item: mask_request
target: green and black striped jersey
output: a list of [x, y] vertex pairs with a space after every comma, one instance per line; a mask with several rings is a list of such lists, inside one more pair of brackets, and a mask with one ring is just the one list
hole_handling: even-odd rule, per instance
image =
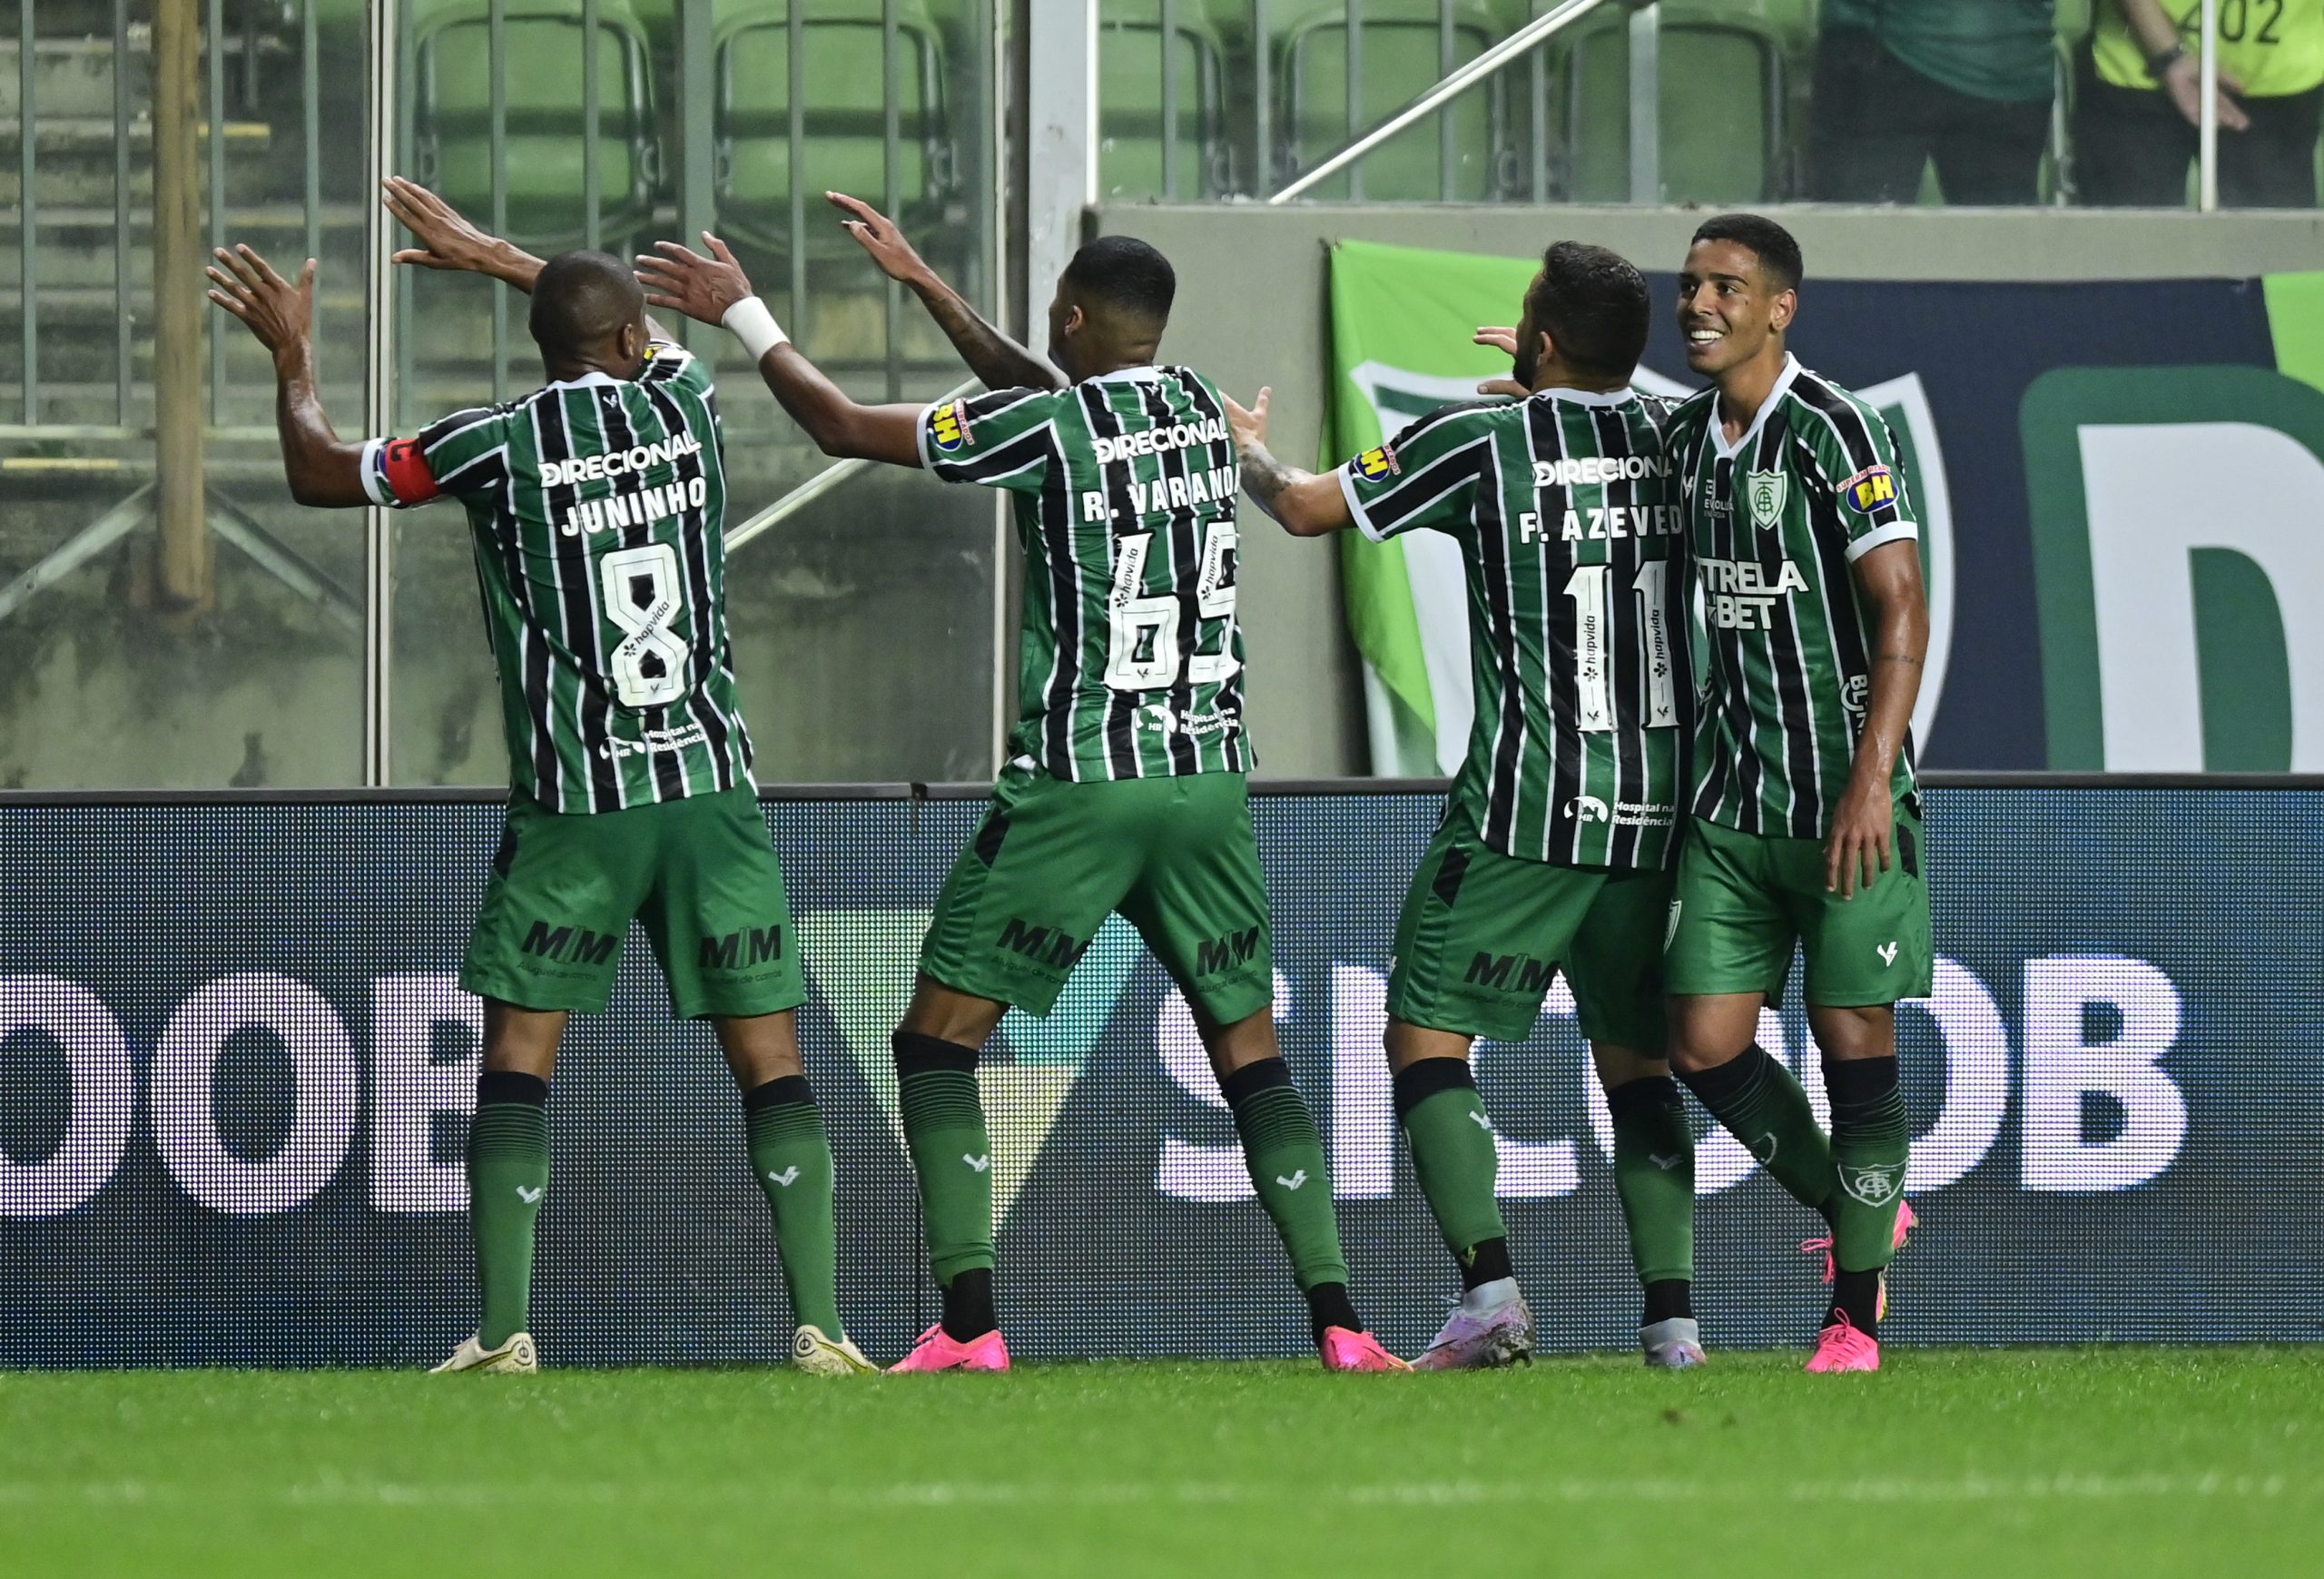
[[600, 373], [550, 384], [514, 402], [460, 412], [430, 425], [415, 439], [371, 440], [363, 452], [363, 483], [375, 503], [401, 508], [453, 493], [468, 509], [489, 637], [498, 672], [513, 787], [553, 812], [605, 812], [750, 785], [752, 747], [737, 706], [724, 607], [723, 455], [714, 390], [706, 368], [678, 346], [655, 340], [639, 374], [625, 382]]
[[[1714, 390], [1692, 396], [1671, 415], [1669, 448], [1688, 510], [1691, 568], [1700, 597], [1707, 650], [1693, 771], [1693, 814], [1748, 834], [1822, 839], [1849, 777], [1869, 698], [1871, 624], [1849, 567], [1873, 548], [1918, 537], [1893, 437], [1880, 415], [1862, 400], [1789, 360], [1771, 395], [1737, 443], [1724, 441]], [[1892, 775], [1897, 795], [1914, 791], [1913, 745], [1908, 735]]]
[[1242, 643], [1236, 618], [1236, 453], [1216, 387], [1187, 368], [1125, 368], [1062, 390], [1013, 389], [929, 408], [920, 419], [921, 459], [938, 479], [1008, 489], [1027, 563], [1019, 661], [1020, 711], [1009, 749], [1066, 781], [1100, 781], [1249, 770], [1255, 762], [1245, 717]]
[[1489, 846], [1512, 856], [1566, 864], [1659, 868], [1676, 855], [1671, 833], [1683, 794], [1682, 751], [1693, 693], [1681, 604], [1682, 516], [1658, 426], [1664, 408], [1628, 390], [1604, 394], [1559, 388], [1520, 400], [1455, 405], [1419, 419], [1387, 444], [1354, 458], [1338, 474], [1356, 524], [1374, 540], [1432, 527], [1459, 540], [1466, 566], [1475, 707], [1468, 753], [1452, 793], [1470, 808]]

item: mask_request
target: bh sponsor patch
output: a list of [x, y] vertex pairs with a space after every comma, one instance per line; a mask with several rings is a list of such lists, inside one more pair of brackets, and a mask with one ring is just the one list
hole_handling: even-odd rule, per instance
[[959, 450], [970, 443], [969, 421], [964, 401], [954, 401], [935, 409], [931, 417], [931, 430], [934, 447], [941, 452], [950, 453]]
[[1392, 447], [1384, 444], [1362, 452], [1351, 463], [1358, 476], [1370, 481], [1400, 473], [1400, 468]]
[[1876, 465], [1860, 471], [1843, 484], [1840, 491], [1844, 501], [1850, 508], [1860, 514], [1869, 515], [1885, 507], [1896, 504], [1897, 498], [1897, 484], [1892, 469], [1885, 465]]

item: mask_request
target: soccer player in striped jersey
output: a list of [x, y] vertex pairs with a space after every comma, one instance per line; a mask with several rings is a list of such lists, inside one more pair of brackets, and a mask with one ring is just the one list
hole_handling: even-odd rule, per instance
[[928, 269], [890, 222], [854, 200], [834, 197], [852, 233], [890, 274], [912, 287], [992, 394], [934, 406], [855, 404], [786, 340], [724, 245], [707, 235], [711, 258], [670, 242], [638, 262], [652, 301], [734, 329], [776, 397], [826, 453], [928, 469], [940, 479], [1008, 489], [1027, 561], [1019, 720], [988, 816], [948, 877], [924, 944], [914, 996], [893, 1041], [905, 1136], [919, 1179], [942, 1314], [897, 1370], [1003, 1370], [1009, 1363], [995, 1309], [990, 1148], [975, 1072], [980, 1051], [1010, 1004], [1044, 1014], [1109, 912], [1128, 918], [1186, 996], [1236, 1121], [1257, 1195], [1285, 1243], [1322, 1362], [1332, 1370], [1401, 1370], [1354, 1315], [1320, 1136], [1279, 1052], [1274, 1027], [1270, 914], [1245, 792], [1250, 764], [1236, 602], [1236, 455], [1220, 394], [1193, 369], [1155, 365], [1175, 286], [1168, 262], [1143, 242], [1110, 236], [1084, 246], [1060, 277], [1049, 315], [1049, 360], [1035, 357], [988, 325]]
[[[1678, 316], [1689, 365], [1714, 383], [1675, 410], [1669, 429], [1707, 632], [1705, 690], [1695, 745], [1692, 796], [1666, 951], [1673, 1063], [1691, 1090], [1795, 1197], [1824, 1215], [1832, 1297], [1809, 1370], [1876, 1370], [1884, 1269], [1913, 1220], [1902, 1197], [1910, 1139], [1897, 1079], [1893, 1004], [1931, 992], [1934, 950], [1909, 727], [1929, 635], [1917, 532], [1892, 433], [1866, 401], [1801, 366], [1786, 349], [1803, 269], [1797, 242], [1772, 220], [1732, 213], [1699, 228], [1680, 274]], [[1807, 1012], [1831, 1104], [1828, 1140], [1793, 1074], [1755, 1043], [1761, 1007], [1782, 988], [1797, 945], [1805, 945]]]
[[1469, 750], [1398, 920], [1384, 1040], [1398, 1110], [1424, 1194], [1462, 1271], [1465, 1296], [1417, 1367], [1440, 1369], [1506, 1364], [1531, 1354], [1533, 1319], [1519, 1290], [1496, 1195], [1496, 1143], [1468, 1061], [1476, 1037], [1520, 1042], [1530, 1034], [1555, 972], [1564, 969], [1614, 1123], [1616, 1180], [1644, 1294], [1640, 1339], [1649, 1365], [1691, 1366], [1703, 1358], [1691, 1307], [1693, 1173], [1691, 1137], [1666, 1061], [1659, 960], [1691, 687], [1679, 592], [1680, 508], [1663, 454], [1659, 406], [1629, 387], [1653, 311], [1643, 276], [1615, 252], [1567, 241], [1548, 249], [1515, 331], [1482, 331], [1479, 339], [1512, 348], [1522, 398], [1452, 405], [1320, 477], [1282, 464], [1265, 447], [1266, 392], [1235, 418], [1246, 491], [1293, 534], [1307, 537], [1354, 526], [1377, 541], [1427, 528], [1454, 536], [1466, 563], [1475, 710]]
[[318, 398], [310, 331], [314, 261], [290, 283], [248, 247], [218, 252], [211, 299], [246, 324], [276, 358], [281, 442], [292, 496], [306, 506], [411, 508], [448, 495], [465, 506], [500, 685], [512, 783], [509, 809], [460, 980], [486, 1001], [483, 1063], [467, 1160], [483, 1309], [478, 1329], [438, 1370], [527, 1373], [538, 1366], [527, 1315], [537, 1217], [549, 1181], [547, 1090], [569, 1012], [605, 1008], [631, 920], [643, 923], [680, 1018], [710, 1017], [742, 1092], [749, 1162], [772, 1209], [801, 1369], [857, 1375], [872, 1368], [843, 1335], [836, 1307], [832, 1155], [802, 1066], [793, 1012], [805, 996], [780, 870], [751, 776], [751, 744], [737, 706], [724, 607], [724, 476], [718, 419], [708, 371], [654, 326], [631, 271], [614, 257], [579, 251], [544, 262], [476, 230], [426, 189], [395, 179], [384, 201], [419, 240], [397, 262], [490, 274], [531, 295], [530, 327], [549, 381], [520, 400], [445, 417], [412, 438], [340, 442]]

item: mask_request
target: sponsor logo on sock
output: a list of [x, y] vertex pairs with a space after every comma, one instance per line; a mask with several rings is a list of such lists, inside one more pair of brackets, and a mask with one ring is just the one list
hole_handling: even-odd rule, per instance
[[1901, 1187], [1902, 1165], [1876, 1165], [1854, 1168], [1843, 1163], [1838, 1166], [1839, 1179], [1846, 1194], [1866, 1205], [1876, 1208], [1886, 1205], [1896, 1198]]
[[1896, 942], [1891, 941], [1876, 948], [1876, 952], [1882, 958], [1885, 967], [1892, 967], [1899, 952], [1899, 946]]
[[770, 1172], [764, 1176], [770, 1181], [785, 1188], [793, 1183], [799, 1175], [800, 1170], [797, 1165], [793, 1165], [779, 1173]]
[[1679, 1166], [1686, 1159], [1684, 1154], [1674, 1154], [1667, 1157], [1658, 1154], [1649, 1153], [1649, 1161], [1659, 1169], [1668, 1171]]
[[541, 1187], [529, 1188], [520, 1185], [516, 1187], [516, 1192], [523, 1202], [528, 1205], [539, 1203], [545, 1189]]
[[1295, 1191], [1306, 1182], [1308, 1177], [1303, 1169], [1295, 1170], [1289, 1178], [1278, 1176], [1276, 1180], [1278, 1184], [1288, 1189]]
[[1748, 1150], [1763, 1165], [1770, 1165], [1777, 1155], [1778, 1143], [1777, 1135], [1769, 1132], [1748, 1143]]
[[986, 1172], [990, 1165], [990, 1154], [972, 1155], [963, 1153], [962, 1160], [973, 1169], [980, 1173]]
[[1468, 1116], [1480, 1129], [1491, 1132], [1492, 1125], [1488, 1117], [1481, 1111], [1473, 1111]]

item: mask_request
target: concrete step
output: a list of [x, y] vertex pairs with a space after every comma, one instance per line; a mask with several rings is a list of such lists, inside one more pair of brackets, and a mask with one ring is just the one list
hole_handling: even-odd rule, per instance
[[[44, 35], [34, 39], [33, 103], [39, 116], [102, 117], [110, 123], [114, 109], [114, 54], [109, 10], [94, 36], [59, 36], [64, 19], [51, 16], [45, 5], [35, 15], [35, 23]], [[126, 69], [132, 104], [140, 110], [152, 104], [151, 27], [145, 23], [132, 24]], [[13, 128], [22, 118], [21, 52], [19, 35], [13, 29], [0, 44], [0, 115]]]

